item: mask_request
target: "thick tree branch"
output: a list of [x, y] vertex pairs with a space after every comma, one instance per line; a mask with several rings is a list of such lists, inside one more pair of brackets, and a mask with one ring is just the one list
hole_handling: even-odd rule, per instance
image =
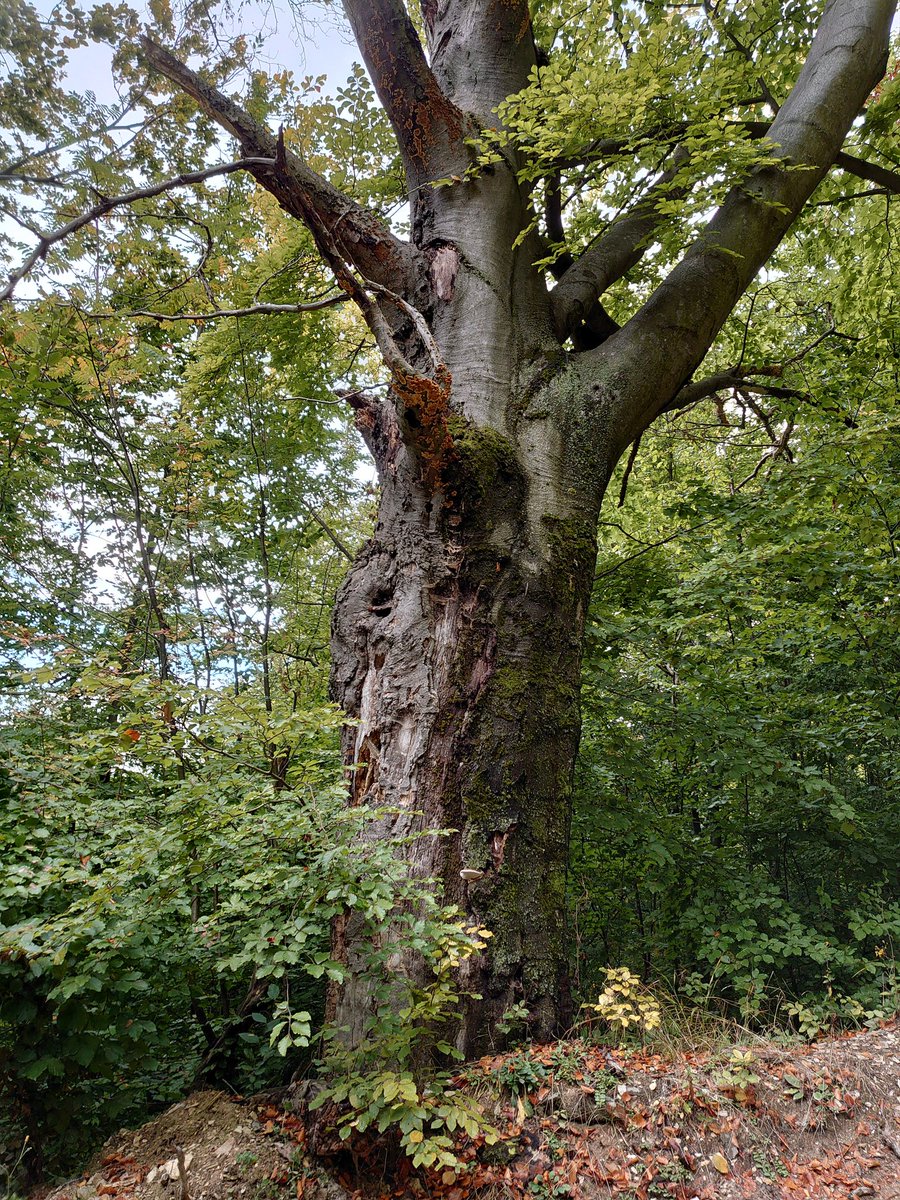
[[185, 65], [168, 50], [144, 35], [140, 41], [150, 65], [192, 97], [208, 115], [237, 139], [246, 156], [270, 160], [267, 164], [249, 168], [258, 182], [275, 196], [285, 211], [305, 222], [313, 232], [321, 228], [339, 245], [344, 256], [368, 277], [380, 283], [397, 285], [398, 279], [411, 286], [416, 272], [418, 255], [408, 244], [395, 237], [378, 217], [342, 193], [327, 180], [309, 167], [299, 155], [284, 147], [283, 141], [259, 123], [237, 104]]
[[896, 172], [846, 153], [842, 152], [837, 155], [834, 165], [846, 172], [873, 183], [890, 192], [900, 193], [900, 173]]
[[835, 162], [850, 127], [885, 68], [894, 0], [829, 0], [798, 81], [772, 124], [769, 136], [782, 163], [755, 170], [743, 184], [733, 188], [718, 211], [675, 268], [633, 318], [605, 344], [589, 354], [601, 378], [615, 355], [616, 376], [623, 383], [615, 399], [616, 443], [623, 449], [671, 400], [698, 365], [742, 293], [777, 246], [822, 178]]
[[240, 170], [255, 170], [267, 165], [271, 167], [274, 160], [257, 158], [243, 158], [233, 162], [185, 174], [113, 197], [107, 197], [64, 225], [49, 233], [40, 236], [39, 244], [18, 268], [9, 276], [5, 285], [0, 291], [0, 304], [11, 297], [17, 284], [32, 270], [37, 263], [43, 260], [54, 246], [82, 228], [119, 207], [130, 205], [143, 199], [151, 198], [180, 187], [199, 183], [216, 176], [233, 173]]
[[[596, 347], [620, 327], [596, 297], [577, 328], [573, 329], [572, 334], [575, 349], [580, 351]], [[563, 217], [562, 191], [560, 173], [556, 172], [545, 184], [545, 220], [548, 236], [554, 244], [565, 246], [566, 238]], [[561, 280], [574, 264], [574, 257], [568, 249], [563, 249], [548, 268], [557, 280]]]
[[399, 143], [410, 188], [414, 189], [435, 178], [458, 172], [466, 166], [465, 119], [461, 111], [448, 100], [429, 67], [416, 31], [401, 0], [344, 0], [344, 8], [380, 100], [391, 121]]
[[672, 165], [660, 174], [650, 189], [633, 208], [614, 221], [601, 237], [580, 256], [563, 276], [550, 298], [556, 334], [562, 340], [571, 335], [581, 323], [587, 319], [597, 299], [617, 280], [623, 277], [643, 256], [654, 233], [665, 219], [658, 209], [658, 201], [664, 196], [672, 197], [678, 193], [678, 188], [671, 186], [687, 156], [683, 150], [676, 150]]

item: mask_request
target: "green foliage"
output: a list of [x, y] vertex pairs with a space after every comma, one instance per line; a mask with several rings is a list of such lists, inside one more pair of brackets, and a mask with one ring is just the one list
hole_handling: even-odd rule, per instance
[[529, 1093], [540, 1087], [548, 1077], [547, 1067], [532, 1055], [525, 1047], [515, 1054], [506, 1057], [493, 1077], [498, 1084], [516, 1095]]
[[[475, 1133], [484, 1125], [476, 1102], [451, 1090], [422, 1061], [423, 1046], [457, 1057], [438, 1036], [460, 999], [452, 972], [485, 945], [486, 930], [465, 926], [457, 909], [439, 907], [431, 881], [410, 881], [393, 844], [364, 836], [376, 813], [346, 806], [336, 742], [340, 714], [321, 706], [269, 714], [259, 690], [199, 696], [190, 689], [85, 666], [69, 693], [38, 714], [8, 737], [0, 845], [9, 871], [0, 888], [0, 1063], [16, 1124], [40, 1134], [52, 1157], [55, 1137], [65, 1137], [67, 1154], [76, 1153], [108, 1123], [146, 1104], [174, 1099], [192, 1078], [226, 1079], [250, 1089], [280, 1075], [279, 1061], [291, 1048], [308, 1046], [314, 1025], [321, 1026], [322, 984], [345, 979], [347, 967], [331, 958], [328, 930], [336, 916], [354, 922], [371, 954], [359, 969], [384, 981], [361, 1047], [345, 1050], [338, 1030], [330, 1030], [323, 1065], [331, 1081], [322, 1096], [349, 1105], [340, 1131], [396, 1128], [415, 1165], [453, 1162], [451, 1136], [458, 1128]], [[397, 955], [429, 962], [433, 981], [421, 989], [395, 964]], [[84, 699], [117, 718], [105, 728], [79, 728]], [[271, 764], [287, 759], [289, 768], [273, 774]]]
[[[585, 676], [585, 722], [574, 845], [584, 968], [594, 978], [606, 961], [624, 961], [698, 1002], [733, 1005], [746, 1021], [790, 1020], [807, 1032], [837, 1022], [870, 1020], [897, 1005], [895, 961], [900, 930], [893, 848], [900, 836], [896, 760], [897, 623], [898, 429], [894, 413], [895, 387], [881, 327], [844, 309], [848, 337], [827, 337], [809, 354], [811, 329], [784, 328], [794, 309], [780, 285], [763, 284], [747, 306], [755, 309], [754, 339], [761, 343], [784, 335], [798, 345], [796, 366], [784, 368], [785, 381], [801, 380], [807, 396], [794, 402], [719, 397], [715, 425], [696, 414], [674, 416], [646, 438], [629, 484], [627, 505], [604, 522]], [[791, 460], [774, 453], [778, 435], [793, 429]]]
[[[54, 248], [0, 329], [0, 684], [0, 1084], [0, 1159], [20, 1157], [25, 1133], [50, 1169], [75, 1163], [109, 1125], [140, 1117], [199, 1081], [260, 1086], [318, 1055], [343, 1136], [390, 1130], [416, 1165], [454, 1165], [453, 1134], [487, 1132], [480, 1108], [456, 1089], [441, 1065], [457, 1056], [448, 1032], [463, 998], [455, 974], [487, 935], [403, 869], [403, 848], [371, 838], [371, 812], [344, 807], [336, 712], [324, 702], [328, 606], [368, 523], [356, 441], [333, 389], [373, 382], [380, 369], [349, 306], [209, 322], [168, 320], [185, 313], [338, 297], [311, 238], [247, 177], [236, 175], [123, 207]], [[605, 512], [585, 660], [584, 735], [573, 833], [579, 976], [593, 1012], [618, 1033], [651, 1031], [658, 1016], [636, 976], [668, 978], [684, 998], [735, 1007], [747, 1021], [787, 1020], [811, 1037], [837, 1023], [873, 1021], [897, 1003], [898, 655], [897, 207], [876, 191], [848, 202], [839, 173], [831, 173], [768, 271], [723, 329], [707, 367], [742, 369], [748, 382], [687, 413], [671, 413], [644, 438], [622, 511]], [[537, 204], [559, 183], [571, 251], [590, 245], [681, 146], [678, 169], [652, 201], [664, 220], [657, 245], [605, 298], [613, 315], [629, 316], [695, 233], [698, 219], [748, 170], [774, 161], [760, 130], [793, 83], [822, 4], [575, 6], [535, 2], [535, 37], [551, 56], [472, 148], [469, 182], [513, 147]], [[10, 268], [49, 230], [104, 196], [207, 165], [220, 137], [184, 96], [148, 85], [137, 47], [138, 16], [125, 5], [60, 5], [49, 23], [25, 0], [0, 10], [1, 256]], [[153, 0], [150, 27], [183, 55], [203, 54], [209, 78], [244, 88], [249, 109], [349, 194], [389, 217], [406, 198], [396, 145], [361, 67], [329, 98], [320, 78], [257, 70], [258, 38], [219, 32], [228, 6]], [[361, 1045], [348, 1051], [338, 1029], [322, 1033], [323, 992], [349, 969], [331, 956], [329, 926], [339, 916], [368, 951], [356, 968], [380, 981]], [[849, 139], [876, 160], [894, 162], [900, 85], [889, 78], [871, 98]], [[72, 56], [114, 44], [115, 105], [69, 90]], [[517, 1095], [539, 1088], [549, 1072], [526, 1048], [504, 1062], [500, 1082]], [[496, 1028], [514, 1038], [529, 1014], [515, 1002]], [[754, 1082], [750, 1062], [727, 1066], [735, 1089]], [[551, 1173], [531, 1191], [561, 1196], [569, 1186]], [[578, 1065], [554, 1060], [560, 1079]]]
[[742, 1051], [735, 1048], [731, 1053], [727, 1062], [716, 1078], [716, 1082], [721, 1086], [733, 1089], [736, 1099], [741, 1100], [746, 1098], [751, 1087], [759, 1081], [759, 1075], [755, 1072], [756, 1058], [752, 1051]]
[[[54, 1136], [89, 1136], [139, 1101], [173, 1099], [197, 1074], [215, 1078], [232, 1066], [249, 1082], [272, 1075], [264, 1053], [272, 1007], [293, 988], [316, 1002], [318, 988], [308, 981], [328, 961], [328, 921], [349, 895], [361, 909], [373, 901], [365, 880], [357, 880], [366, 857], [349, 848], [366, 817], [345, 814], [334, 739], [339, 717], [321, 706], [295, 712], [288, 723], [268, 719], [258, 697], [246, 692], [239, 703], [243, 725], [243, 761], [216, 751], [215, 742], [230, 738], [235, 711], [228, 702], [189, 715], [190, 729], [171, 733], [159, 710], [186, 704], [186, 689], [85, 671], [70, 695], [33, 710], [4, 735], [7, 799], [3, 807], [0, 840], [7, 869], [0, 891], [0, 1064], [14, 1107], [38, 1143], [52, 1148]], [[281, 782], [265, 771], [265, 745], [274, 737], [306, 751], [305, 761]], [[84, 697], [111, 716], [114, 703], [125, 709], [105, 727], [85, 727]], [[379, 901], [390, 888], [383, 871]], [[120, 736], [141, 729], [139, 742]]]
[[[567, 200], [566, 231], [569, 248], [580, 249], [631, 206], [644, 183], [672, 164], [672, 151], [679, 146], [678, 168], [655, 194], [653, 207], [667, 218], [659, 232], [660, 249], [651, 268], [656, 279], [695, 234], [697, 220], [751, 169], [774, 162], [774, 146], [759, 135], [795, 81], [822, 5], [763, 3], [737, 6], [666, 6], [648, 3], [595, 5], [575, 11], [566, 3], [535, 4], [535, 38], [548, 57], [534, 69], [528, 88], [508, 98], [498, 109], [499, 128], [488, 130], [479, 149], [478, 163], [494, 161], [510, 143], [523, 158], [522, 178], [549, 186], [558, 172]], [[562, 247], [552, 247], [549, 263]]]
[[[433, 1070], [432, 1055], [459, 1060], [460, 1052], [442, 1038], [466, 993], [461, 993], [455, 972], [466, 961], [486, 947], [489, 931], [466, 924], [459, 909], [438, 907], [429, 889], [420, 887], [414, 910], [397, 915], [391, 926], [390, 937], [376, 936], [371, 959], [364, 965], [369, 977], [382, 981], [375, 993], [375, 1006], [359, 1042], [350, 1049], [344, 1044], [340, 1028], [327, 1031], [327, 1049], [320, 1065], [327, 1082], [310, 1107], [317, 1108], [330, 1101], [347, 1107], [336, 1125], [342, 1139], [373, 1127], [382, 1133], [389, 1129], [399, 1132], [400, 1144], [415, 1166], [458, 1166], [452, 1135], [461, 1130], [473, 1137], [482, 1133], [489, 1144], [497, 1140], [498, 1133], [485, 1122], [479, 1102], [452, 1085], [450, 1073]], [[430, 975], [424, 986], [404, 969], [404, 960], [417, 963], [423, 957]]]
[[523, 1002], [518, 1001], [502, 1014], [501, 1018], [496, 1025], [496, 1029], [499, 1034], [513, 1037], [526, 1031], [529, 1017], [529, 1010]]

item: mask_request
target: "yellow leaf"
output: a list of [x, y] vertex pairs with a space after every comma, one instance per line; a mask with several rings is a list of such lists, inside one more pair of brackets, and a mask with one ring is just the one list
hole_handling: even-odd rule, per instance
[[711, 1155], [710, 1160], [713, 1167], [721, 1174], [726, 1175], [730, 1173], [730, 1166], [728, 1161], [724, 1155], [720, 1152], [716, 1151]]
[[408, 1136], [408, 1141], [413, 1144], [417, 1144], [422, 1142], [424, 1138], [423, 1133], [419, 1130], [412, 1130]]

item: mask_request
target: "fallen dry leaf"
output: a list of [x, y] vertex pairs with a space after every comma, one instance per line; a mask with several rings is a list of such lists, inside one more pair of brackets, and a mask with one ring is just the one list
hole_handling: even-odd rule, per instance
[[710, 1156], [710, 1164], [721, 1174], [726, 1175], [730, 1173], [730, 1164], [724, 1155], [721, 1152], [717, 1151]]

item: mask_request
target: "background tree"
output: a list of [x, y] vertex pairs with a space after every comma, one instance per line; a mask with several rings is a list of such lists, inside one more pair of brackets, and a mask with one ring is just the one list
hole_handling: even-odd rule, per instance
[[[618, 457], [659, 416], [730, 388], [778, 396], [779, 354], [760, 360], [722, 344], [705, 377], [693, 378], [737, 302], [820, 187], [832, 198], [831, 169], [860, 174], [882, 192], [896, 190], [897, 176], [885, 165], [895, 92], [869, 97], [885, 69], [892, 4], [881, 0], [797, 10], [770, 4], [728, 15], [718, 7], [611, 6], [575, 16], [562, 6], [507, 3], [422, 5], [419, 34], [400, 0], [346, 1], [345, 9], [397, 142], [409, 204], [409, 238], [401, 237], [378, 210], [379, 188], [339, 189], [299, 152], [304, 140], [290, 129], [277, 136], [262, 122], [278, 105], [257, 79], [246, 108], [182, 61], [207, 32], [198, 18], [178, 57], [149, 37], [141, 45], [151, 68], [236, 139], [243, 157], [221, 168], [196, 167], [190, 179], [162, 179], [159, 144], [141, 139], [139, 186], [118, 198], [105, 195], [56, 234], [43, 234], [6, 289], [68, 236], [77, 238], [120, 204], [144, 205], [177, 186], [244, 169], [309, 231], [319, 255], [364, 317], [390, 376], [389, 396], [351, 389], [349, 398], [380, 473], [381, 497], [376, 528], [338, 595], [332, 642], [332, 695], [352, 717], [343, 747], [354, 799], [385, 803], [397, 811], [373, 836], [444, 826], [459, 831], [447, 841], [417, 840], [412, 869], [443, 879], [446, 891], [494, 931], [490, 954], [469, 963], [463, 982], [473, 993], [457, 1034], [461, 1048], [475, 1050], [514, 1001], [525, 999], [535, 1035], [548, 1034], [567, 1018], [565, 894], [572, 769], [579, 734], [578, 697], [582, 636], [593, 576], [599, 506]], [[359, 1038], [371, 1003], [367, 983], [350, 975], [339, 997], [337, 1019]], [[209, 124], [199, 121], [171, 160], [172, 169], [213, 145]], [[337, 921], [335, 952], [352, 970], [360, 936], [352, 921]], [[30, 182], [19, 159], [6, 171], [24, 188], [55, 187], [60, 174]], [[119, 65], [149, 106], [125, 40]], [[872, 157], [863, 162], [843, 148], [850, 132]], [[172, 36], [171, 15], [161, 10], [160, 37]], [[237, 46], [217, 70], [230, 70], [242, 50]], [[33, 225], [27, 204], [14, 215]], [[464, 883], [463, 867], [481, 875]]]

